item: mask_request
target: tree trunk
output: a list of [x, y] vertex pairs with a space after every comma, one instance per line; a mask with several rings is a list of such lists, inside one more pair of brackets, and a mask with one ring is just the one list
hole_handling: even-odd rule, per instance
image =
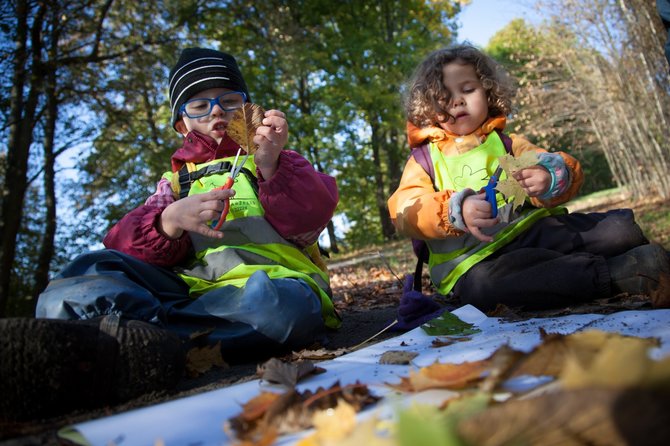
[[[0, 230], [2, 237], [0, 256], [0, 317], [4, 317], [10, 295], [10, 280], [16, 249], [16, 240], [22, 218], [23, 202], [27, 185], [27, 172], [29, 152], [33, 139], [32, 133], [40, 88], [43, 77], [41, 71], [41, 28], [46, 6], [42, 2], [31, 24], [32, 28], [28, 28], [28, 16], [29, 6], [27, 0], [18, 0], [16, 8], [17, 14], [17, 32], [13, 79], [10, 102], [10, 128], [8, 142], [7, 168], [3, 190]], [[27, 31], [31, 31], [31, 48], [32, 58], [30, 73], [26, 68], [28, 62]], [[27, 89], [27, 96], [23, 95]]]
[[[38, 295], [48, 286], [50, 266], [55, 250], [54, 243], [57, 226], [55, 180], [55, 152], [54, 154], [56, 124], [58, 119], [58, 102], [56, 80], [56, 72], [53, 68], [46, 74], [45, 95], [46, 105], [43, 143], [44, 157], [44, 164], [43, 175], [45, 202], [45, 213], [43, 234], [38, 258], [34, 275], [32, 295], [33, 302], [36, 306]], [[53, 61], [57, 60], [59, 38], [58, 9], [51, 12], [52, 20], [49, 59]]]
[[370, 121], [371, 129], [371, 141], [373, 156], [374, 173], [375, 183], [375, 197], [380, 220], [383, 238], [386, 240], [392, 239], [395, 233], [395, 228], [392, 223], [389, 213], [386, 201], [386, 196], [384, 188], [384, 179], [380, 156], [380, 147], [382, 138], [380, 136], [380, 127], [377, 121], [377, 116], [373, 115]]
[[330, 247], [330, 251], [334, 253], [339, 253], [340, 251], [337, 243], [337, 239], [336, 237], [334, 224], [332, 220], [331, 219], [328, 223], [327, 227], [327, 231], [329, 238]]

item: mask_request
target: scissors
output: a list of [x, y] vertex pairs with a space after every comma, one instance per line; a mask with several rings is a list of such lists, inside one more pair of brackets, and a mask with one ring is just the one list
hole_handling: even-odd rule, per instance
[[[234, 183], [235, 178], [239, 174], [249, 157], [249, 151], [247, 151], [242, 161], [239, 165], [237, 163], [239, 159], [242, 148], [239, 148], [235, 157], [228, 177], [224, 185], [216, 189], [221, 190], [231, 189]], [[213, 229], [216, 230], [220, 229], [228, 214], [230, 209], [230, 199], [226, 198], [224, 201], [224, 207], [222, 211], [221, 215], [216, 223], [213, 223]]]
[[487, 185], [483, 189], [486, 195], [486, 199], [491, 205], [492, 212], [491, 218], [497, 217], [498, 211], [495, 186], [496, 187], [500, 176], [503, 170], [501, 166], [498, 167], [491, 176]]

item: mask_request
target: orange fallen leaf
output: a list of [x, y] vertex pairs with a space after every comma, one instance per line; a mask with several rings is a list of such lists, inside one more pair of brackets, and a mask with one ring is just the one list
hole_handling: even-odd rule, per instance
[[416, 392], [427, 389], [433, 388], [462, 389], [480, 380], [490, 364], [489, 360], [480, 360], [482, 361], [465, 362], [458, 364], [446, 364], [436, 363], [426, 367], [421, 368], [417, 371], [410, 370], [409, 377], [401, 377], [401, 384], [386, 384], [391, 387], [398, 390], [406, 392]]
[[250, 422], [258, 419], [263, 416], [271, 405], [279, 398], [280, 394], [272, 392], [264, 392], [250, 400], [242, 406], [242, 412], [239, 416], [244, 420]]

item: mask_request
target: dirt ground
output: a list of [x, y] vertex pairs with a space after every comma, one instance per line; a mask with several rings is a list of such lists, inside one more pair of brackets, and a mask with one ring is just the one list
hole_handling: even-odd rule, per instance
[[[415, 261], [408, 241], [399, 241], [379, 249], [370, 250], [332, 260], [329, 265], [336, 306], [343, 319], [343, 327], [338, 331], [332, 333], [327, 349], [350, 348], [368, 339], [390, 325], [396, 317], [397, 306], [402, 292], [400, 281], [403, 275], [414, 271]], [[146, 395], [118, 406], [101, 408], [93, 411], [71, 413], [58, 417], [21, 423], [0, 423], [0, 445], [48, 445], [69, 444], [57, 438], [57, 431], [65, 426], [208, 391], [254, 379], [257, 362], [213, 369], [195, 378], [184, 378], [174, 391]], [[501, 309], [497, 316], [515, 318], [522, 318], [580, 313], [609, 313], [631, 309], [651, 309], [651, 303], [645, 298], [634, 296], [596, 301], [575, 307], [524, 313]], [[652, 222], [647, 227], [643, 226], [648, 235], [670, 249], [670, 228], [667, 223], [670, 218], [670, 202], [649, 202], [632, 205], [638, 217], [651, 212], [665, 212], [666, 222], [659, 225]], [[606, 199], [583, 202], [569, 209], [572, 211], [595, 211], [624, 206], [627, 200], [625, 196], [611, 196]], [[378, 342], [398, 334], [390, 329], [373, 338], [370, 343]], [[424, 271], [424, 285], [426, 290], [430, 291], [429, 281]], [[457, 305], [457, 301], [444, 303]]]

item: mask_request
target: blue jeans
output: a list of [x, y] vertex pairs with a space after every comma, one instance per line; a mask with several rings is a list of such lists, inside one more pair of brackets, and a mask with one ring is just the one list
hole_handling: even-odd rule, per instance
[[[303, 348], [326, 334], [321, 312], [321, 300], [305, 281], [294, 279], [270, 279], [264, 271], [254, 272], [244, 287], [225, 286], [206, 293], [196, 298], [189, 297], [187, 285], [173, 271], [151, 265], [115, 250], [102, 250], [83, 254], [72, 261], [48, 286], [38, 299], [35, 317], [63, 319], [88, 319], [112, 313], [128, 319], [135, 319], [150, 322], [175, 332], [188, 343], [196, 345], [221, 343], [221, 349], [227, 361], [232, 357], [252, 357], [287, 349]], [[209, 334], [198, 336], [192, 335], [204, 332]]]

